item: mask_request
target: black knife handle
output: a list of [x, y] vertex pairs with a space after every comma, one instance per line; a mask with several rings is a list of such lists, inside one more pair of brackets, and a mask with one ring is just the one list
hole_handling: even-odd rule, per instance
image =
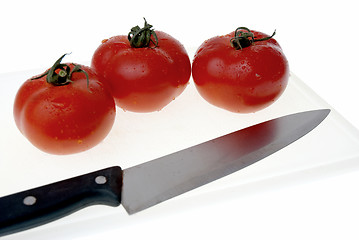
[[72, 178], [40, 187], [17, 193], [0, 198], [0, 236], [6, 235], [38, 226], [63, 217], [83, 208], [91, 205], [102, 204], [112, 206], [118, 206], [121, 202], [122, 175], [122, 171], [120, 167], [113, 167]]

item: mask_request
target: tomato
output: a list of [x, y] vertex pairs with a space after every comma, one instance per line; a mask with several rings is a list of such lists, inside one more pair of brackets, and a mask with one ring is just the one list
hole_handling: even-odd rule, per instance
[[271, 36], [257, 31], [252, 31], [247, 28], [242, 27], [233, 32], [223, 36], [214, 37], [204, 42], [198, 49], [193, 60], [192, 69], [192, 74], [195, 85], [199, 93], [205, 100], [214, 105], [232, 112], [243, 113], [255, 112], [267, 107], [277, 100], [284, 91], [287, 85], [289, 76], [289, 69], [288, 62], [279, 44], [273, 37], [275, 33]]
[[89, 67], [79, 65], [71, 63], [61, 64], [60, 63], [65, 54], [54, 64], [54, 66], [43, 74], [25, 81], [16, 94], [14, 105], [14, 116], [16, 125], [23, 135], [36, 147], [45, 152], [53, 154], [70, 154], [84, 151], [93, 147], [103, 140], [107, 136], [113, 125], [115, 118], [116, 109], [114, 101], [111, 94], [105, 85], [93, 70]]
[[144, 28], [137, 27], [132, 28], [128, 36], [122, 35], [112, 37], [102, 41], [102, 43], [96, 50], [93, 55], [91, 66], [96, 72], [104, 77], [109, 84], [116, 103], [122, 109], [134, 112], [148, 112], [159, 111], [182, 93], [188, 84], [191, 73], [191, 64], [187, 52], [180, 42], [165, 32], [151, 30], [152, 26], [145, 21]]

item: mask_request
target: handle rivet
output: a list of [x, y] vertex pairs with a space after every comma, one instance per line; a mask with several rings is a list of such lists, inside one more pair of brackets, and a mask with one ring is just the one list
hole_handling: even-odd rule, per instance
[[31, 206], [35, 204], [37, 199], [33, 196], [28, 196], [23, 199], [23, 204], [29, 206]]
[[102, 184], [101, 185], [106, 183], [107, 181], [106, 177], [104, 176], [98, 176], [95, 178], [95, 182], [98, 184]]

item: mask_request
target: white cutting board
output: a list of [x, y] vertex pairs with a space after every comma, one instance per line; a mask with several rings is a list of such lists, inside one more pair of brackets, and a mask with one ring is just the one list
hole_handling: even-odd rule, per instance
[[[270, 190], [293, 186], [330, 176], [335, 176], [341, 173], [359, 170], [359, 132], [332, 109], [330, 115], [315, 129], [303, 138], [282, 150], [255, 164], [234, 174], [175, 198], [132, 216], [128, 216], [122, 207], [114, 208], [103, 206], [91, 207], [55, 222], [27, 231], [8, 236], [3, 239], [98, 239], [98, 237], [135, 239], [145, 237], [151, 237], [159, 239], [191, 239], [194, 235], [185, 235], [191, 230], [197, 233], [197, 237], [210, 239], [225, 233], [233, 235], [232, 223], [251, 214], [243, 210], [243, 203], [260, 193], [264, 196]], [[87, 152], [66, 156], [56, 156], [43, 153], [35, 148], [20, 134], [13, 121], [12, 110], [13, 99], [21, 83], [30, 77], [42, 71], [38, 70], [0, 75], [0, 83], [6, 82], [6, 87], [0, 88], [0, 108], [2, 112], [0, 120], [0, 196], [31, 188], [103, 168], [116, 165], [126, 168], [194, 145], [245, 127], [270, 119], [297, 112], [331, 107], [319, 97], [292, 73], [287, 89], [280, 99], [271, 106], [259, 112], [251, 114], [236, 114], [214, 107], [203, 100], [196, 91], [192, 79], [184, 93], [160, 112], [145, 114], [126, 112], [118, 109], [116, 121], [111, 132], [103, 142]]]

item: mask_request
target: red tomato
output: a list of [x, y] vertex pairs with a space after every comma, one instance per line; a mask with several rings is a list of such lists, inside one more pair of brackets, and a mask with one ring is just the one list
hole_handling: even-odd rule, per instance
[[108, 81], [111, 90], [116, 103], [120, 107], [125, 110], [136, 112], [146, 112], [159, 111], [183, 92], [188, 83], [191, 73], [191, 64], [187, 52], [180, 42], [164, 32], [152, 30], [150, 25], [145, 22], [145, 28], [134, 27], [128, 36], [121, 35], [112, 37], [103, 41], [94, 53], [91, 66]]
[[194, 58], [192, 68], [192, 75], [197, 89], [201, 96], [210, 103], [218, 107], [234, 112], [242, 113], [255, 112], [268, 106], [278, 99], [285, 89], [287, 85], [289, 76], [289, 71], [288, 62], [281, 48], [275, 39], [272, 38], [275, 33], [271, 36], [255, 31], [251, 31], [246, 28], [238, 28], [236, 31], [226, 35], [214, 37], [204, 42], [197, 51]]
[[[106, 137], [113, 125], [115, 118], [116, 109], [114, 101], [110, 93], [95, 73], [89, 67], [71, 64], [60, 64], [64, 54], [55, 64], [51, 69], [41, 76], [27, 80], [19, 89], [16, 96], [14, 106], [14, 116], [16, 124], [23, 135], [36, 147], [45, 152], [53, 154], [70, 154], [84, 151], [95, 146]], [[55, 81], [52, 83], [47, 81]]]

